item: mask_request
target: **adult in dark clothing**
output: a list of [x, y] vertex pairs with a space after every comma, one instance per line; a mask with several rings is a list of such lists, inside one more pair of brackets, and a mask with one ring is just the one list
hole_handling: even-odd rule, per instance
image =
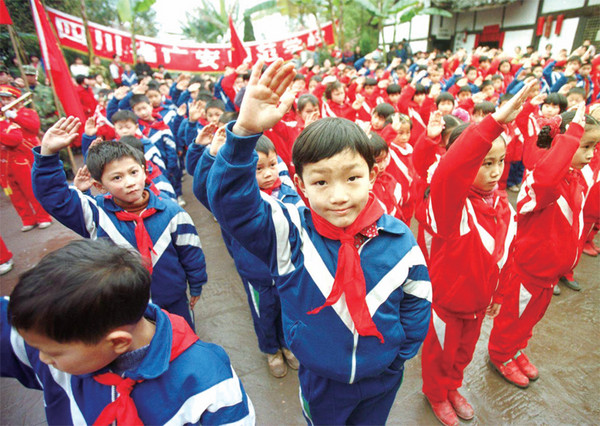
[[143, 56], [139, 55], [137, 58], [137, 62], [135, 66], [134, 70], [136, 74], [140, 80], [145, 76], [150, 76], [152, 75], [152, 71], [149, 65], [145, 62], [145, 58]]

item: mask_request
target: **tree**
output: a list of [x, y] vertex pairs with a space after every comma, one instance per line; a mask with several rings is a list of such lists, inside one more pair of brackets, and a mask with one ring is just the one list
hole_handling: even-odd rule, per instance
[[237, 1], [228, 13], [226, 9], [224, 0], [219, 0], [219, 10], [216, 9], [210, 0], [202, 0], [202, 5], [194, 10], [187, 16], [186, 21], [182, 26], [182, 31], [183, 35], [190, 39], [200, 42], [213, 43], [221, 42], [228, 29], [228, 14], [232, 14], [236, 22], [237, 9], [239, 8]]

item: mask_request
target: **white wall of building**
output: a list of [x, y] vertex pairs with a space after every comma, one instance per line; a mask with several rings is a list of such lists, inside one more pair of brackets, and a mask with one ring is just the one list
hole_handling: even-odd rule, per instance
[[506, 31], [503, 46], [502, 48], [505, 53], [509, 55], [514, 55], [514, 48], [518, 46], [520, 47], [524, 53], [526, 47], [531, 43], [532, 38], [534, 34], [534, 29], [528, 30]]
[[536, 23], [536, 19], [539, 2], [541, 0], [527, 0], [522, 2], [513, 3], [505, 7], [504, 23], [504, 27], [527, 25], [531, 25]]
[[475, 42], [476, 35], [474, 34], [469, 34], [466, 39], [466, 41], [464, 41], [464, 34], [458, 33], [457, 34], [455, 38], [454, 49], [455, 51], [460, 48], [463, 48], [467, 50], [467, 51], [471, 51], [473, 49]]
[[599, 5], [600, 5], [600, 0], [589, 0], [588, 2], [588, 6]]
[[475, 26], [475, 30], [480, 31], [486, 26], [495, 25], [501, 25], [502, 21], [502, 14], [503, 10], [500, 6], [499, 8], [488, 9], [482, 10], [477, 12], [476, 17]]
[[417, 15], [411, 20], [411, 24], [410, 39], [428, 38], [430, 21], [430, 16], [426, 15]]
[[542, 14], [550, 13], [559, 11], [564, 10], [573, 9], [583, 7], [585, 4], [585, 0], [544, 0], [542, 8]]
[[562, 26], [561, 33], [558, 37], [554, 32], [556, 27], [556, 21], [553, 22], [551, 35], [547, 38], [543, 36], [540, 38], [539, 45], [539, 50], [544, 51], [546, 44], [551, 43], [553, 46], [552, 53], [554, 54], [558, 53], [560, 49], [566, 49], [569, 53], [574, 49], [573, 43], [579, 22], [579, 18], [564, 19]]
[[457, 18], [457, 22], [456, 29], [457, 33], [473, 30], [474, 12], [468, 12], [464, 13], [459, 13]]

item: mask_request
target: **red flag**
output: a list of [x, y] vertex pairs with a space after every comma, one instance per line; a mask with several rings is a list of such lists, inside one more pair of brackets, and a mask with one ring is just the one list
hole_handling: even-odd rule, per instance
[[233, 67], [237, 67], [242, 64], [244, 59], [248, 56], [241, 41], [238, 36], [233, 23], [231, 16], [229, 16], [229, 24], [231, 36], [231, 64]]
[[12, 25], [13, 23], [11, 19], [7, 8], [4, 0], [0, 0], [0, 25]]
[[82, 105], [73, 82], [68, 68], [48, 20], [44, 9], [39, 0], [31, 0], [31, 7], [42, 54], [47, 73], [51, 73], [51, 82], [67, 116], [74, 116], [80, 119], [82, 124], [82, 129], [85, 122], [85, 116]]

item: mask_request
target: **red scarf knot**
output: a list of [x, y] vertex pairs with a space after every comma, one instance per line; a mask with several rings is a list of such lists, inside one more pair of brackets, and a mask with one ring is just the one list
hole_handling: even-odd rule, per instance
[[376, 336], [384, 344], [384, 339], [372, 319], [366, 303], [366, 284], [357, 247], [354, 245], [356, 235], [366, 228], [372, 236], [372, 227], [384, 213], [383, 209], [371, 193], [366, 205], [352, 224], [345, 228], [340, 228], [333, 225], [312, 210], [311, 212], [315, 228], [321, 236], [334, 240], [339, 240], [341, 244], [338, 253], [338, 259], [335, 277], [332, 289], [324, 304], [319, 307], [308, 312], [308, 314], [315, 314], [325, 307], [335, 304], [344, 293], [347, 306], [357, 332], [362, 336]]
[[282, 184], [281, 179], [278, 177], [276, 181], [274, 183], [272, 187], [265, 189], [259, 189], [263, 192], [264, 192], [269, 195], [272, 195], [273, 191], [274, 191], [280, 188]]
[[116, 217], [122, 221], [135, 221], [135, 237], [138, 250], [142, 256], [147, 262], [146, 266], [151, 274], [153, 269], [151, 254], [154, 252], [152, 240], [145, 227], [143, 219], [144, 219], [156, 213], [156, 208], [150, 208], [145, 210], [139, 215], [125, 211], [116, 211]]

